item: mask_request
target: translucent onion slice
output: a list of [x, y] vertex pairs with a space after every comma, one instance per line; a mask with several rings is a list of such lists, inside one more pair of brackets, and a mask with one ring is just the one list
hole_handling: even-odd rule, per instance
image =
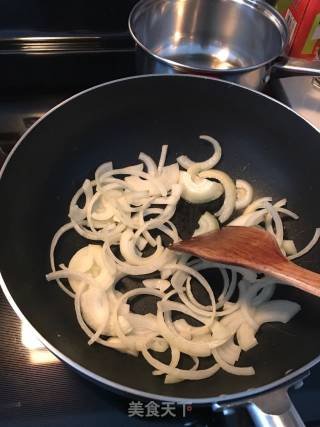
[[[124, 346], [133, 350], [137, 350], [137, 342], [135, 336], [126, 336], [123, 331], [119, 322], [119, 312], [120, 308], [123, 304], [127, 303], [128, 299], [135, 297], [139, 295], [152, 295], [162, 299], [162, 293], [154, 289], [144, 288], [138, 288], [133, 290], [126, 292], [118, 301], [112, 316], [114, 322], [117, 335], [120, 339], [124, 345]], [[146, 341], [150, 341], [150, 337], [146, 337]]]
[[55, 280], [64, 278], [65, 279], [74, 279], [79, 281], [83, 284], [88, 284], [93, 287], [95, 287], [95, 283], [93, 279], [89, 276], [87, 274], [71, 271], [68, 269], [63, 269], [57, 271], [46, 274], [46, 277], [47, 281]]
[[219, 347], [219, 353], [223, 360], [227, 362], [228, 364], [233, 365], [239, 360], [241, 349], [239, 346], [234, 343], [233, 338], [229, 339], [226, 343]]
[[[177, 367], [178, 364], [180, 359], [180, 354], [179, 350], [174, 347], [172, 348], [171, 349], [171, 361], [169, 365], [169, 367], [173, 368]], [[166, 373], [164, 372], [159, 370], [155, 370], [151, 373], [154, 375], [163, 375]], [[178, 377], [170, 377], [175, 378], [179, 381], [183, 381], [179, 379], [176, 378]]]
[[163, 168], [165, 164], [166, 158], [167, 157], [168, 145], [162, 145], [161, 153], [158, 165], [158, 175], [161, 175]]
[[191, 370], [186, 370], [178, 368], [174, 368], [161, 362], [153, 357], [149, 352], [146, 347], [142, 350], [142, 354], [146, 361], [156, 369], [183, 380], [198, 380], [207, 378], [213, 375], [219, 370], [220, 366], [218, 364], [214, 364], [212, 367], [205, 369]]
[[96, 331], [97, 331], [89, 341], [90, 345], [102, 334], [108, 332], [107, 325], [109, 318], [110, 311], [109, 307], [109, 303], [107, 295], [104, 291], [98, 288], [91, 287], [87, 289], [82, 294], [80, 300], [81, 311], [85, 321], [89, 327]]
[[259, 326], [264, 323], [269, 322], [277, 322], [286, 323], [296, 314], [301, 310], [301, 306], [295, 302], [284, 300], [273, 300], [260, 305], [257, 309], [254, 316], [255, 321]]
[[100, 177], [105, 173], [111, 171], [113, 168], [113, 163], [111, 162], [107, 162], [102, 164], [96, 169], [95, 174], [95, 180], [97, 184], [98, 185], [100, 181]]
[[196, 164], [200, 169], [198, 170], [205, 170], [213, 168], [220, 161], [222, 153], [221, 147], [217, 140], [207, 135], [201, 135], [198, 137], [202, 140], [209, 141], [207, 142], [211, 143], [214, 149], [214, 153], [210, 158], [205, 161], [201, 162], [195, 162], [189, 159], [190, 158], [184, 155], [177, 158], [177, 162], [185, 169], [187, 169]]
[[267, 202], [272, 203], [272, 198], [270, 197], [263, 197], [254, 201], [244, 210], [243, 214], [251, 213], [263, 207], [263, 203]]
[[140, 160], [146, 165], [147, 171], [151, 176], [155, 176], [158, 174], [158, 170], [156, 165], [153, 159], [148, 155], [142, 152], [139, 155], [139, 160]]
[[[53, 273], [56, 272], [55, 259], [55, 250], [58, 243], [60, 239], [63, 235], [65, 233], [68, 231], [73, 229], [73, 224], [71, 223], [67, 223], [58, 229], [53, 238], [51, 242], [50, 249], [50, 263], [51, 269]], [[67, 288], [64, 285], [58, 277], [56, 281], [60, 288], [67, 294], [71, 297], [74, 298], [75, 294]]]
[[225, 173], [221, 171], [215, 170], [210, 170], [206, 171], [200, 172], [199, 176], [202, 178], [209, 178], [214, 179], [220, 182], [224, 188], [224, 201], [222, 206], [216, 214], [218, 217], [221, 223], [225, 222], [229, 219], [233, 212], [235, 208], [236, 196], [236, 188], [234, 183], [232, 179]]
[[242, 323], [237, 331], [237, 340], [240, 347], [243, 351], [247, 351], [256, 346], [258, 343], [255, 337], [256, 331], [253, 327], [248, 324], [249, 323], [243, 322], [245, 323]]
[[[177, 184], [179, 181], [179, 168], [177, 163], [163, 167], [161, 175], [159, 175], [152, 179], [157, 182], [161, 189], [165, 189], [167, 193], [171, 188], [173, 184]], [[155, 187], [154, 182], [146, 179], [142, 179], [142, 177], [132, 175], [125, 178], [125, 182], [130, 190], [135, 191], [147, 191], [151, 195], [162, 195], [164, 198], [166, 195], [163, 191], [161, 192]]]
[[[266, 229], [268, 231], [275, 236], [276, 239], [279, 246], [281, 247], [282, 245], [283, 240], [284, 230], [281, 218], [277, 210], [269, 202], [265, 202], [264, 201], [263, 206], [268, 212], [268, 214], [265, 219]], [[275, 227], [275, 232], [273, 231], [272, 222], [273, 220]]]
[[157, 289], [161, 291], [161, 292], [165, 292], [167, 290], [171, 287], [171, 285], [170, 281], [161, 279], [147, 279], [142, 281], [145, 287], [150, 288]]
[[158, 229], [169, 237], [171, 238], [171, 239], [174, 243], [179, 241], [181, 240], [179, 236], [178, 232], [175, 226], [171, 221], [167, 221], [166, 223], [170, 226], [170, 228], [165, 225], [162, 225], [158, 227]]
[[267, 213], [267, 209], [260, 209], [258, 210], [253, 212], [245, 213], [236, 218], [227, 225], [230, 226], [248, 226], [246, 227], [256, 226], [265, 220], [265, 217]]
[[198, 228], [194, 231], [193, 236], [197, 236], [208, 232], [213, 231], [219, 230], [220, 227], [217, 218], [209, 212], [208, 211], [201, 215], [201, 216], [198, 222]]
[[[173, 264], [162, 267], [164, 269], [168, 269], [172, 271], [180, 271], [188, 274], [194, 277], [197, 281], [206, 291], [209, 297], [211, 304], [205, 309], [200, 308], [192, 303], [185, 295], [182, 289], [181, 285], [174, 281], [174, 279], [171, 280], [172, 285], [177, 291], [182, 302], [194, 312], [200, 315], [214, 318], [216, 310], [216, 304], [214, 295], [212, 289], [206, 279], [199, 273], [194, 269], [190, 267], [179, 264], [174, 265]], [[186, 280], [187, 276], [181, 276], [183, 280]]]
[[255, 295], [251, 301], [251, 304], [256, 307], [269, 300], [273, 295], [275, 291], [276, 282], [273, 278], [265, 277], [259, 280], [260, 283], [263, 282], [265, 283], [265, 286]]
[[[164, 382], [166, 384], [172, 384], [176, 383], [181, 382], [184, 380], [173, 375], [167, 374]], [[199, 365], [199, 358], [195, 357], [192, 357], [194, 364], [190, 369], [190, 371], [195, 371], [198, 369]]]
[[176, 204], [171, 204], [166, 206], [161, 214], [155, 218], [153, 218], [145, 222], [143, 226], [142, 226], [137, 230], [135, 234], [135, 238], [138, 238], [144, 231], [149, 230], [156, 228], [157, 228], [162, 225], [166, 222], [171, 219], [174, 214], [176, 209], [176, 205], [178, 202], [180, 198], [181, 194], [181, 186], [175, 183], [172, 187], [172, 191], [171, 196], [175, 197], [176, 199]]
[[191, 203], [206, 203], [218, 199], [223, 193], [223, 187], [219, 183], [211, 181], [207, 179], [195, 178], [193, 179], [191, 175], [189, 169], [187, 172], [181, 171], [179, 183], [182, 188], [182, 193], [181, 195], [183, 199]]
[[163, 253], [164, 249], [162, 245], [160, 236], [157, 237], [156, 242], [156, 249], [154, 253], [148, 257], [143, 257], [137, 254], [137, 248], [135, 244], [134, 234], [132, 230], [128, 229], [121, 234], [120, 243], [120, 250], [121, 254], [126, 261], [130, 264], [134, 266], [139, 266], [144, 265], [151, 264]]
[[163, 167], [161, 175], [157, 179], [164, 185], [167, 190], [169, 192], [173, 184], [178, 184], [179, 180], [180, 172], [178, 163], [173, 163], [175, 164], [168, 165]]
[[[132, 168], [123, 168], [121, 169], [114, 169], [103, 174], [100, 178], [101, 184], [108, 182], [108, 178], [113, 178], [114, 175], [128, 175], [137, 177], [149, 181], [154, 193], [158, 193], [163, 196], [166, 196], [167, 191], [162, 183], [150, 174], [145, 172], [141, 171], [132, 170]], [[132, 191], [145, 191], [146, 188], [142, 189], [135, 187]], [[128, 179], [125, 179], [125, 183], [129, 184], [128, 183]], [[103, 191], [103, 186], [102, 189]]]
[[238, 210], [246, 208], [252, 201], [253, 195], [253, 189], [251, 185], [246, 181], [241, 179], [237, 179], [236, 182], [236, 196], [235, 209]]
[[293, 255], [297, 254], [297, 250], [295, 244], [293, 240], [283, 240], [282, 247], [288, 256], [289, 255]]
[[106, 252], [107, 256], [115, 262], [117, 266], [117, 270], [125, 274], [132, 275], [143, 275], [152, 273], [158, 270], [162, 270], [165, 265], [169, 264], [175, 260], [176, 256], [174, 252], [167, 249], [168, 248], [164, 249], [160, 256], [151, 264], [142, 265], [138, 266], [132, 265], [127, 262], [124, 262], [118, 259], [113, 253], [111, 249], [108, 241], [106, 241], [103, 246], [103, 248]]
[[103, 198], [104, 198], [102, 193], [96, 192], [94, 196], [92, 198], [88, 206], [87, 213], [87, 215], [88, 223], [92, 231], [96, 231], [94, 230], [93, 229], [92, 220], [102, 221], [106, 221], [112, 218], [115, 212], [114, 208], [110, 202], [107, 204], [108, 203], [102, 201], [100, 209], [94, 210], [95, 204], [99, 203], [99, 199], [103, 200]]
[[213, 306], [209, 305], [204, 306], [206, 305], [201, 304], [197, 301], [193, 295], [191, 287], [191, 277], [189, 276], [186, 281], [186, 293], [191, 303], [196, 307], [197, 307], [202, 310], [211, 311]]
[[236, 367], [229, 364], [222, 358], [218, 348], [212, 351], [212, 353], [216, 361], [220, 366], [225, 371], [234, 375], [239, 375], [248, 376], [256, 374], [253, 367]]
[[[93, 279], [96, 285], [106, 290], [113, 285], [115, 279], [116, 271], [114, 263], [107, 261], [104, 257], [102, 246], [98, 245], [89, 245], [82, 248], [74, 254], [69, 263], [69, 270], [75, 272], [84, 273]], [[76, 292], [81, 283], [78, 280], [70, 278], [69, 280], [71, 288]], [[105, 267], [107, 262], [107, 268]]]
[[[189, 308], [185, 304], [174, 301], [167, 300], [168, 296], [167, 294], [161, 302], [160, 301], [161, 307], [162, 312], [172, 311], [176, 311], [187, 315], [193, 318], [202, 323], [205, 326], [200, 326], [196, 327], [189, 325], [186, 321], [184, 324], [184, 328], [181, 328], [181, 323], [178, 322], [179, 327], [178, 328], [180, 331], [184, 329], [186, 331], [191, 335], [197, 335], [207, 333], [213, 322], [213, 320], [209, 318], [195, 313]], [[177, 324], [173, 322], [174, 326]], [[184, 319], [179, 319], [182, 320]]]
[[178, 348], [182, 352], [191, 356], [200, 357], [206, 357], [210, 356], [212, 348], [217, 347], [225, 342], [228, 338], [224, 339], [226, 340], [212, 338], [212, 340], [205, 342], [195, 342], [187, 340], [175, 332], [174, 328], [170, 328], [170, 325], [165, 322], [164, 314], [161, 303], [158, 303], [157, 318], [160, 330], [161, 335], [166, 339], [171, 347], [174, 346]]
[[292, 260], [300, 257], [304, 255], [310, 251], [318, 242], [320, 237], [320, 228], [317, 228], [315, 231], [314, 235], [310, 242], [301, 250], [294, 254], [288, 256], [288, 259]]

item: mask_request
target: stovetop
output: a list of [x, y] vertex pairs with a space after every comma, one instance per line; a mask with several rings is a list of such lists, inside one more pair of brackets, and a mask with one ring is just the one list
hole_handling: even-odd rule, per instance
[[[250, 419], [245, 409], [229, 410], [224, 413], [213, 413], [212, 408], [174, 407], [165, 417], [165, 407], [156, 407], [152, 410], [145, 403], [115, 395], [82, 378], [56, 358], [37, 341], [30, 330], [17, 317], [0, 290], [0, 427], [82, 427], [91, 425], [96, 427], [115, 426], [137, 426], [161, 423], [162, 426], [252, 426]], [[15, 68], [11, 76], [7, 65], [7, 86], [1, 91], [3, 85], [0, 81], [0, 153], [0, 163], [26, 129], [53, 106], [80, 90], [101, 82], [135, 74], [134, 57], [134, 49], [128, 48], [89, 55], [68, 55], [53, 62], [51, 55], [36, 62], [29, 57], [18, 56], [11, 59], [13, 65], [24, 67], [27, 78], [21, 77], [21, 70]], [[320, 396], [320, 366], [312, 369], [311, 375], [305, 380], [304, 386], [292, 391], [291, 396], [304, 420], [308, 426], [320, 426], [320, 408], [318, 404]], [[298, 98], [294, 96], [290, 81], [275, 82], [267, 88], [267, 93], [288, 102]], [[72, 77], [69, 61], [79, 65], [79, 71]], [[311, 88], [311, 78], [304, 80], [305, 88]], [[312, 107], [312, 114], [319, 123], [319, 109], [316, 114]], [[42, 75], [45, 70], [50, 74]]]

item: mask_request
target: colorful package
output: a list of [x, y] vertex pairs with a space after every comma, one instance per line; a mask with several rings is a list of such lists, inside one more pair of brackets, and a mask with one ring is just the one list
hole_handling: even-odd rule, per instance
[[290, 56], [308, 59], [318, 59], [320, 55], [320, 0], [277, 0], [276, 8], [284, 17], [287, 23], [289, 32], [289, 50], [288, 52]]

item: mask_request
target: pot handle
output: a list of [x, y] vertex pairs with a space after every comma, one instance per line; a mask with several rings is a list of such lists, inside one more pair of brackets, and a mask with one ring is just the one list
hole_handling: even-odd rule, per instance
[[258, 396], [250, 400], [250, 402], [247, 406], [248, 411], [257, 427], [304, 427], [305, 425], [292, 403], [288, 394], [287, 389], [278, 389], [269, 393]]
[[312, 60], [314, 61], [300, 59], [296, 58], [282, 58], [278, 61], [272, 65], [272, 72], [275, 77], [280, 78], [285, 77], [306, 75], [307, 76], [320, 76], [320, 60]]

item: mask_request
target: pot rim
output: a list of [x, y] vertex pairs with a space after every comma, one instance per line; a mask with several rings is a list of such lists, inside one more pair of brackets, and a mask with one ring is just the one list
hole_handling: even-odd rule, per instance
[[246, 67], [237, 67], [226, 69], [221, 69], [209, 67], [197, 67], [175, 61], [158, 55], [151, 49], [146, 46], [138, 37], [135, 32], [134, 19], [140, 13], [143, 8], [156, 3], [161, 3], [165, 2], [169, 3], [173, 3], [177, 0], [140, 0], [135, 5], [129, 14], [128, 23], [129, 32], [137, 45], [153, 58], [173, 68], [183, 72], [194, 73], [219, 74], [218, 75], [244, 73], [258, 69], [272, 63], [282, 56], [288, 44], [288, 29], [285, 20], [277, 10], [263, 0], [218, 0], [220, 1], [237, 3], [250, 8], [263, 15], [277, 27], [281, 38], [281, 50], [279, 47], [279, 53], [262, 62]]

